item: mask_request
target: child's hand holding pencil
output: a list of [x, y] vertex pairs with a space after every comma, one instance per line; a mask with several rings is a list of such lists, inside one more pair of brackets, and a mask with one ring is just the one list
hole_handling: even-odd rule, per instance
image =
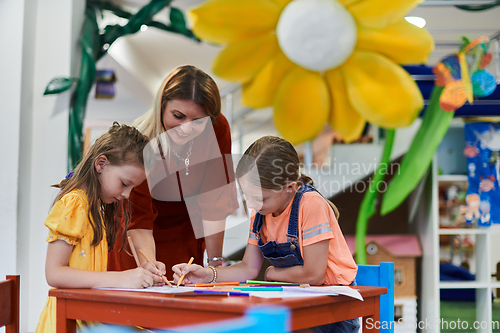
[[174, 281], [177, 285], [181, 281], [181, 284], [192, 284], [208, 282], [212, 280], [213, 276], [213, 272], [210, 268], [205, 268], [199, 265], [187, 263], [179, 264], [172, 267], [174, 274]]
[[165, 276], [166, 271], [165, 266], [162, 262], [157, 262], [159, 261], [154, 262], [150, 260], [142, 250], [139, 250], [139, 253], [147, 260], [141, 265], [138, 254], [135, 247], [131, 237], [128, 237], [128, 241], [130, 248], [135, 260], [138, 267], [141, 267], [149, 271], [154, 274], [155, 274], [154, 279], [154, 285], [162, 285], [167, 284], [172, 287], [172, 286]]

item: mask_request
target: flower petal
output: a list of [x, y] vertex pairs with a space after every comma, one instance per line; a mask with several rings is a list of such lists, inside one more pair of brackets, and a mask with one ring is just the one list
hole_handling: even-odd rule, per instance
[[260, 71], [253, 80], [243, 86], [242, 97], [242, 104], [256, 108], [262, 108], [272, 105], [275, 97], [276, 90], [284, 77], [295, 65], [285, 56], [280, 49], [276, 54]]
[[277, 91], [274, 106], [274, 121], [277, 129], [282, 136], [294, 145], [306, 141], [311, 140], [319, 134], [323, 129], [327, 121], [330, 107], [330, 98], [328, 88], [325, 81], [319, 73], [306, 70], [297, 66], [284, 78]]
[[262, 68], [276, 52], [279, 48], [275, 33], [230, 43], [225, 49], [220, 52], [214, 60], [212, 67], [213, 73], [218, 76], [229, 81], [246, 82], [253, 78]]
[[396, 128], [410, 125], [423, 107], [423, 99], [418, 87], [407, 72], [400, 66], [383, 56], [373, 52], [356, 50], [350, 58], [341, 67], [342, 75], [346, 83], [347, 91], [350, 101], [357, 112], [369, 122], [385, 128]]
[[265, 0], [210, 0], [193, 9], [188, 11], [187, 15], [195, 35], [204, 40], [219, 44], [225, 44], [241, 39], [263, 35], [274, 30], [277, 24], [282, 9], [271, 1]]
[[333, 130], [338, 133], [346, 143], [354, 141], [360, 137], [364, 128], [365, 124], [364, 118], [360, 116], [350, 103], [347, 94], [344, 81], [340, 70], [335, 69], [325, 73], [325, 77], [331, 92], [332, 98], [332, 105], [329, 123]]
[[347, 8], [354, 17], [360, 27], [361, 26], [375, 28], [383, 28], [395, 22], [404, 17], [404, 15], [424, 0], [363, 0], [348, 6]]
[[375, 29], [362, 27], [358, 27], [358, 38], [356, 48], [372, 50], [380, 52], [400, 64], [408, 64], [423, 63], [427, 61], [429, 54], [434, 50], [434, 42], [430, 34], [424, 29], [407, 22], [404, 18], [399, 20], [395, 23], [381, 29]]

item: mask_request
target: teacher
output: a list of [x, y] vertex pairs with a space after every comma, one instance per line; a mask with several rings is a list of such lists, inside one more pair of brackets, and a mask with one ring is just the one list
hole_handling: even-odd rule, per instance
[[[134, 125], [151, 140], [149, 152], [145, 150], [145, 159], [147, 179], [132, 191], [130, 198], [131, 221], [127, 234], [132, 239], [140, 264], [145, 265], [146, 260], [139, 250], [155, 263], [162, 273], [166, 272], [167, 278], [172, 279], [171, 267], [180, 262], [187, 262], [193, 256], [198, 264], [216, 266], [221, 264], [225, 219], [238, 207], [231, 155], [231, 141], [230, 128], [226, 119], [221, 113], [221, 98], [216, 84], [210, 76], [194, 66], [184, 65], [173, 70], [163, 82], [158, 92], [152, 109], [135, 121]], [[119, 236], [108, 256], [108, 270], [122, 271], [138, 266], [127, 241]], [[208, 257], [208, 262], [203, 263], [205, 249]]]

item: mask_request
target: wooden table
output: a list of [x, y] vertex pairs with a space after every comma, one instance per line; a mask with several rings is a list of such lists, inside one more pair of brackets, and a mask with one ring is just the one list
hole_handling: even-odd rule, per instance
[[291, 329], [296, 330], [359, 317], [363, 317], [363, 332], [379, 332], [374, 324], [380, 320], [380, 295], [387, 292], [385, 287], [373, 287], [355, 286], [365, 300], [361, 301], [345, 296], [327, 296], [300, 298], [266, 299], [255, 297], [231, 296], [202, 296], [180, 297], [169, 294], [91, 289], [51, 289], [48, 294], [57, 298], [57, 332], [61, 333], [65, 332], [72, 333], [76, 331], [76, 319], [124, 325], [134, 325], [151, 328], [168, 328], [237, 318], [242, 316], [249, 307], [263, 305], [283, 305], [291, 310]]

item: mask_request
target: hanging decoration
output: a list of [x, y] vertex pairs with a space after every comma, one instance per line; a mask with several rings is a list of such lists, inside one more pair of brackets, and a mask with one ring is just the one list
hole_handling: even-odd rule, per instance
[[423, 106], [423, 99], [417, 85], [400, 65], [425, 62], [434, 46], [431, 36], [425, 29], [416, 27], [405, 20], [403, 16], [422, 0], [387, 1], [317, 0], [210, 0], [187, 12], [195, 34], [205, 41], [226, 45], [213, 62], [213, 74], [230, 81], [242, 82], [243, 86], [242, 100], [245, 105], [257, 108], [273, 106], [274, 121], [279, 133], [294, 145], [315, 138], [328, 123], [346, 142], [352, 142], [360, 136], [367, 121], [383, 128], [394, 128], [408, 126], [417, 117]]
[[[198, 40], [186, 26], [184, 15], [179, 9], [170, 6], [170, 24], [166, 24], [152, 20], [153, 16], [163, 9], [169, 6], [172, 0], [152, 0], [133, 15], [108, 1], [88, 0], [86, 7], [82, 34], [79, 41], [82, 49], [79, 78], [55, 78], [47, 85], [44, 95], [61, 93], [71, 88], [75, 82], [77, 83], [70, 100], [68, 140], [68, 169], [72, 170], [77, 164], [81, 158], [83, 147], [83, 123], [85, 116], [87, 100], [96, 75], [96, 63], [107, 51], [110, 46], [120, 37], [138, 32], [143, 24], [152, 27], [183, 35], [194, 40]], [[101, 31], [98, 26], [97, 15], [105, 10], [129, 21], [124, 25], [108, 25]]]
[[500, 150], [500, 119], [477, 118], [468, 120], [465, 125], [465, 132], [466, 148], [464, 152], [467, 159], [468, 179], [468, 188], [466, 196], [466, 200], [465, 215], [467, 223], [477, 223], [478, 226], [488, 227], [493, 223], [500, 224], [500, 160], [499, 156]]

